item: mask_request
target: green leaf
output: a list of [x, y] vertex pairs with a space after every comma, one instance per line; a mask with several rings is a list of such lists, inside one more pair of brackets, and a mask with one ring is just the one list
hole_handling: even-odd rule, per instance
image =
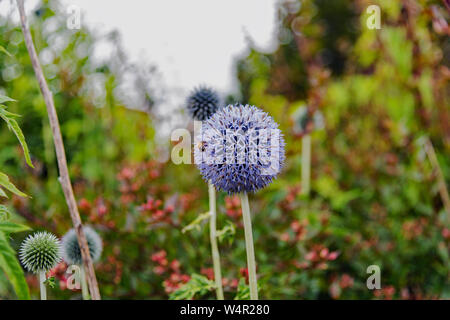
[[2, 52], [11, 57], [12, 55], [2, 46], [0, 46], [0, 52]]
[[182, 229], [182, 233], [193, 230], [193, 229], [198, 230], [200, 230], [200, 224], [205, 220], [209, 219], [210, 215], [210, 212], [206, 212], [201, 214], [194, 220], [192, 222]]
[[234, 300], [250, 300], [250, 290], [248, 285], [246, 285], [245, 278], [241, 278], [238, 285], [238, 290]]
[[0, 197], [3, 197], [8, 198], [7, 194], [5, 193], [3, 189], [0, 188]]
[[47, 278], [44, 282], [44, 284], [50, 287], [51, 288], [55, 288], [56, 283], [55, 278], [56, 277], [51, 277]]
[[1, 95], [0, 96], [0, 103], [9, 102], [14, 102], [17, 101], [7, 96]]
[[[12, 112], [8, 111], [6, 106], [2, 104], [0, 104], [0, 113], [5, 116], [14, 118], [15, 117], [20, 117], [20, 115]], [[16, 101], [12, 99], [8, 101]], [[8, 97], [6, 97], [7, 99], [11, 99]], [[3, 95], [2, 97], [4, 97], [5, 98]]]
[[[29, 149], [22, 131], [18, 124], [16, 120], [12, 117], [17, 115], [10, 113], [3, 109], [0, 109], [0, 117], [4, 119], [8, 125], [8, 128], [13, 131], [19, 141], [24, 152], [24, 155], [27, 163], [30, 167], [34, 168], [33, 164], [32, 164], [30, 156]], [[0, 101], [2, 98], [7, 98], [9, 97], [0, 96]]]
[[235, 226], [231, 221], [227, 221], [227, 222], [226, 226], [222, 229], [217, 231], [217, 236], [220, 242], [223, 242], [225, 238], [226, 240], [228, 237], [229, 241], [229, 244], [231, 244], [234, 239], [234, 236], [236, 232], [235, 227]]
[[11, 247], [5, 235], [0, 231], [0, 267], [5, 273], [12, 285], [15, 291], [18, 298], [22, 300], [30, 300], [30, 295], [28, 287], [23, 270], [18, 261], [16, 257], [16, 253]]
[[214, 281], [210, 280], [204, 276], [197, 274], [193, 274], [190, 280], [185, 284], [171, 294], [170, 295], [170, 300], [189, 300], [193, 298], [197, 294], [204, 295], [214, 289], [215, 289], [215, 285]]
[[26, 197], [27, 197], [27, 195], [19, 190], [15, 185], [11, 183], [7, 175], [4, 174], [0, 172], [0, 186], [2, 186], [11, 192], [19, 196]]
[[12, 233], [16, 233], [26, 231], [31, 229], [27, 226], [6, 221], [7, 222], [0, 222], [0, 232], [3, 232], [7, 234]]
[[7, 207], [3, 205], [0, 205], [0, 222], [7, 221], [9, 219], [10, 215], [10, 213]]

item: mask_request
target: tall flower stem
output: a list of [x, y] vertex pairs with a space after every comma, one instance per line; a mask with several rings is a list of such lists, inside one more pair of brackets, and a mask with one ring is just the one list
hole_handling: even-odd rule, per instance
[[307, 134], [303, 136], [302, 141], [302, 168], [301, 166], [302, 172], [302, 185], [301, 183], [302, 190], [302, 194], [307, 195], [308, 197], [310, 190], [310, 179], [311, 157], [311, 134]]
[[209, 197], [210, 217], [210, 239], [212, 251], [213, 264], [214, 272], [214, 276], [216, 284], [216, 294], [218, 300], [224, 300], [224, 296], [223, 292], [221, 271], [219, 250], [218, 249], [216, 227], [216, 194], [214, 186], [210, 181], [208, 184]]
[[47, 295], [45, 282], [46, 280], [46, 272], [44, 271], [40, 271], [39, 274], [40, 292], [41, 300], [47, 300]]
[[256, 275], [256, 266], [254, 248], [253, 237], [252, 232], [251, 217], [247, 193], [245, 192], [239, 195], [240, 197], [244, 224], [245, 238], [247, 257], [247, 263], [249, 278], [250, 296], [251, 300], [258, 300], [257, 278]]
[[80, 268], [80, 275], [82, 294], [83, 300], [90, 300], [90, 298], [87, 281], [86, 278], [86, 273], [83, 267], [84, 266], [79, 266]]

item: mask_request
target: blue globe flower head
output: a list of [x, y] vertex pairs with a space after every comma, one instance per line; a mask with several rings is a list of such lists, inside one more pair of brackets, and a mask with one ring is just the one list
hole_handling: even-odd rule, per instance
[[265, 112], [254, 106], [237, 104], [228, 106], [219, 110], [207, 120], [202, 123], [201, 131], [196, 137], [198, 143], [194, 151], [195, 162], [205, 180], [212, 182], [216, 189], [225, 191], [229, 193], [254, 192], [265, 187], [273, 181], [282, 169], [285, 158], [285, 142], [277, 123]]
[[194, 89], [189, 96], [187, 100], [187, 109], [189, 114], [194, 120], [201, 121], [207, 120], [209, 118], [219, 109], [219, 105], [220, 101], [218, 94], [212, 89], [204, 86]]

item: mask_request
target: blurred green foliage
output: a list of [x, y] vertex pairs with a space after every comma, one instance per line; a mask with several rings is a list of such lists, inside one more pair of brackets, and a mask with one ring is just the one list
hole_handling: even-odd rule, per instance
[[[279, 11], [283, 13], [281, 30], [290, 32], [290, 41], [271, 54], [260, 53], [254, 50], [238, 64], [243, 96], [251, 103], [261, 106], [280, 121], [286, 134], [289, 157], [284, 180], [264, 197], [271, 199], [282, 189], [297, 184], [300, 176], [300, 140], [292, 132], [287, 114], [293, 114], [300, 105], [307, 104], [311, 114], [319, 110], [325, 115], [325, 131], [313, 132], [312, 194], [310, 199], [296, 199], [294, 209], [281, 219], [304, 221], [304, 240], [295, 242], [296, 249], [280, 245], [265, 249], [301, 261], [314, 244], [338, 250], [340, 256], [323, 271], [312, 270], [304, 263], [302, 271], [287, 265], [271, 278], [271, 288], [279, 288], [281, 292], [268, 291], [268, 297], [276, 298], [284, 296], [312, 298], [330, 297], [337, 298], [414, 298], [449, 297], [450, 291], [448, 253], [449, 249], [448, 226], [450, 213], [446, 213], [438, 193], [435, 172], [426, 158], [421, 137], [430, 137], [438, 153], [440, 165], [448, 183], [450, 175], [450, 144], [448, 86], [448, 62], [441, 59], [447, 54], [448, 35], [436, 31], [432, 7], [448, 17], [445, 8], [431, 1], [377, 1], [333, 2], [334, 12], [353, 12], [325, 19], [330, 8], [319, 1], [304, 1], [299, 11], [289, 12], [289, 4]], [[381, 267], [383, 289], [373, 293], [365, 287], [366, 267], [374, 263]], [[367, 14], [364, 9], [371, 4], [378, 4], [381, 9], [382, 28], [371, 30], [366, 27]], [[313, 223], [322, 216], [327, 220], [320, 226]], [[277, 224], [268, 222], [270, 226], [279, 226], [279, 233], [283, 230], [278, 219]], [[342, 69], [335, 61], [346, 62]], [[278, 281], [285, 278], [284, 286]], [[315, 229], [316, 235], [308, 236]]]
[[[450, 225], [439, 193], [436, 175], [426, 156], [421, 138], [429, 137], [433, 144], [447, 184], [450, 180], [450, 135], [448, 35], [442, 32], [436, 12], [448, 19], [448, 14], [440, 1], [340, 1], [292, 1], [279, 5], [278, 26], [280, 46], [271, 54], [252, 48], [236, 64], [240, 89], [239, 100], [257, 105], [270, 113], [280, 125], [287, 142], [287, 159], [283, 174], [272, 185], [251, 197], [256, 255], [261, 298], [269, 299], [368, 299], [375, 298], [414, 299], [450, 297]], [[64, 16], [56, 1], [46, 1], [30, 20], [34, 38], [57, 108], [73, 183], [83, 220], [97, 229], [104, 239], [104, 254], [96, 269], [103, 299], [165, 299], [195, 292], [195, 297], [214, 298], [214, 292], [192, 284], [209, 283], [212, 265], [206, 221], [197, 220], [190, 233], [181, 231], [208, 209], [207, 188], [194, 166], [160, 163], [152, 109], [132, 110], [117, 91], [120, 81], [116, 66], [123, 63], [120, 40], [113, 34], [101, 37], [91, 30], [66, 30]], [[27, 168], [14, 138], [4, 126], [0, 127], [0, 166], [30, 198], [15, 197], [3, 203], [14, 209], [12, 219], [62, 235], [70, 228], [70, 219], [57, 177], [57, 168], [46, 111], [19, 28], [10, 18], [0, 17], [1, 44], [12, 56], [0, 55], [0, 94], [16, 98], [7, 109], [22, 115], [18, 121], [29, 144], [35, 170]], [[246, 257], [239, 203], [235, 198], [218, 193], [218, 228], [224, 230], [224, 241], [220, 242], [225, 294], [227, 298], [245, 298]], [[325, 117], [325, 129], [312, 132], [312, 188], [310, 196], [301, 196], [301, 137], [293, 133], [292, 115], [304, 104], [312, 115], [319, 110]], [[61, 286], [49, 292], [50, 298], [75, 298], [81, 295], [65, 288], [65, 270], [63, 265], [54, 272]], [[365, 10], [369, 4], [379, 4], [382, 14], [381, 30], [369, 30], [366, 26], [367, 14]], [[366, 288], [367, 267], [371, 265], [380, 265], [382, 290], [370, 290]], [[103, 60], [93, 59], [96, 44], [103, 41], [111, 46], [111, 56]], [[0, 297], [11, 298], [10, 288], [0, 272]], [[29, 277], [33, 297], [37, 297], [37, 282]], [[12, 245], [17, 247], [21, 237], [13, 237]], [[149, 100], [156, 101], [158, 97], [148, 96]]]
[[[0, 268], [8, 278], [9, 281], [19, 299], [30, 300], [30, 294], [25, 278], [24, 272], [17, 258], [16, 253], [10, 245], [8, 238], [11, 233], [16, 233], [30, 230], [27, 226], [14, 223], [9, 221], [10, 215], [10, 210], [4, 205], [0, 205]], [[0, 95], [0, 117], [6, 124], [9, 130], [14, 133], [20, 144], [24, 153], [27, 164], [32, 167], [29, 151], [22, 132], [15, 119], [18, 115], [7, 111], [7, 107], [1, 103], [15, 101], [7, 96]], [[4, 189], [18, 196], [25, 197], [27, 196], [22, 192], [10, 181], [8, 176], [4, 173], [0, 172], [0, 197], [9, 198]], [[11, 55], [0, 45], [0, 49], [9, 56]]]

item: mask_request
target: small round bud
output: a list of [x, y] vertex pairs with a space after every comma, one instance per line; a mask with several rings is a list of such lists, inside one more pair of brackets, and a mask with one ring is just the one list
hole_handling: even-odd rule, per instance
[[[70, 229], [64, 236], [62, 240], [62, 253], [63, 259], [69, 264], [82, 265], [82, 257], [75, 229]], [[101, 237], [90, 227], [85, 227], [83, 228], [89, 248], [90, 254], [93, 262], [97, 262], [101, 255], [103, 247]]]
[[21, 262], [27, 270], [34, 273], [47, 272], [58, 264], [61, 259], [61, 245], [59, 239], [53, 234], [43, 231], [45, 232], [38, 232], [26, 238], [23, 242], [20, 249], [20, 258]]
[[219, 108], [219, 102], [220, 100], [218, 94], [213, 90], [207, 87], [200, 87], [193, 90], [187, 100], [187, 109], [191, 117], [195, 120], [202, 121], [206, 120], [212, 116]]

